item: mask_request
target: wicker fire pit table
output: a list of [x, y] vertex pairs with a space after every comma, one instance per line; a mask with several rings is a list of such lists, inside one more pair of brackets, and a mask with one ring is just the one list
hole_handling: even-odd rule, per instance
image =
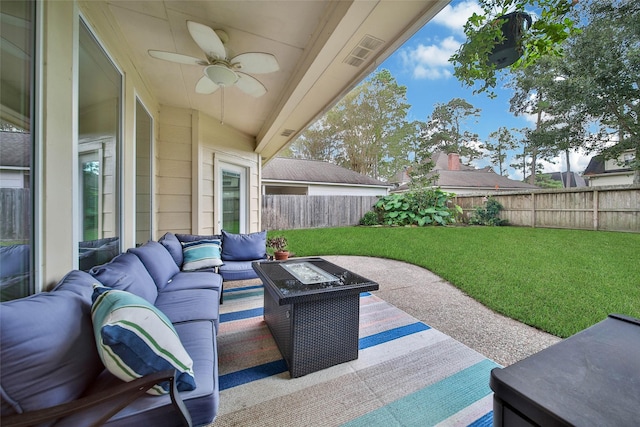
[[292, 378], [298, 377], [358, 358], [359, 340], [359, 293], [376, 290], [380, 287], [374, 282], [320, 258], [301, 258], [284, 261], [267, 261], [255, 262], [251, 265], [264, 283], [264, 318], [287, 364]]

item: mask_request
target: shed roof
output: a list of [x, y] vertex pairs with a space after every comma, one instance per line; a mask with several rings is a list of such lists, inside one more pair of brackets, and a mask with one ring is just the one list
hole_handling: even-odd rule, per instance
[[271, 160], [267, 163], [263, 169], [262, 176], [263, 181], [278, 181], [332, 183], [376, 186], [389, 187], [387, 183], [381, 181], [331, 163], [314, 160], [295, 159], [278, 157]]

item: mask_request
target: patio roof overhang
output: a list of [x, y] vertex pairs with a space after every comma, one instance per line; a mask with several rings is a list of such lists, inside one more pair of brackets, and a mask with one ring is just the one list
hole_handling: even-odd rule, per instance
[[196, 94], [194, 87], [203, 74], [203, 67], [195, 65], [180, 65], [149, 57], [148, 49], [161, 50], [199, 57], [204, 56], [189, 34], [185, 21], [192, 20], [226, 32], [229, 38], [226, 48], [234, 54], [254, 51], [273, 53], [280, 64], [280, 71], [255, 76], [266, 86], [268, 93], [259, 98], [254, 98], [233, 87], [226, 88], [224, 96], [224, 123], [255, 138], [255, 150], [266, 162], [364, 78], [405, 41], [440, 11], [451, 0], [389, 1], [214, 1], [210, 2], [161, 0], [148, 2], [121, 0], [111, 0], [104, 2], [85, 2], [86, 8], [93, 8], [112, 19], [114, 28], [119, 28], [130, 52], [130, 56], [145, 83], [160, 104], [196, 110], [215, 118], [220, 118], [222, 111], [221, 90], [209, 95]]

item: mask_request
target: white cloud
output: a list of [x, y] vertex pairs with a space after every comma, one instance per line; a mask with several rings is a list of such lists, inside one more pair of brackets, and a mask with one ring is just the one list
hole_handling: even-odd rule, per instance
[[446, 6], [433, 18], [432, 22], [446, 27], [461, 33], [462, 34], [464, 25], [470, 16], [474, 13], [482, 14], [482, 10], [476, 1], [465, 0], [452, 6], [450, 4]]
[[476, 0], [464, 0], [453, 5], [447, 5], [432, 19], [431, 23], [445, 28], [446, 33], [452, 34], [444, 38], [424, 41], [416, 46], [402, 49], [399, 53], [403, 66], [410, 71], [415, 79], [426, 79], [433, 80], [450, 78], [453, 74], [449, 58], [458, 50], [464, 39], [463, 27], [467, 20], [474, 12], [478, 13], [482, 12]]
[[[539, 160], [539, 162], [543, 167], [543, 173], [560, 172], [564, 172], [567, 170], [566, 163], [566, 157], [565, 152], [547, 161], [545, 160]], [[571, 170], [574, 172], [581, 174], [586, 168], [590, 160], [592, 155], [584, 153], [580, 151], [570, 151], [569, 155]], [[523, 174], [521, 170], [515, 170], [509, 167], [509, 173], [508, 177], [511, 179], [521, 181], [523, 178]], [[527, 169], [527, 176], [530, 171]], [[513, 158], [508, 160], [513, 161]]]
[[[585, 169], [591, 159], [591, 155], [587, 155], [579, 151], [575, 151], [571, 150], [569, 154], [570, 167], [573, 172], [582, 173]], [[542, 161], [544, 172], [556, 172], [560, 171], [564, 173], [567, 169], [566, 160], [566, 154], [562, 153], [549, 161]]]
[[452, 74], [448, 59], [459, 47], [461, 42], [456, 40], [452, 35], [437, 43], [429, 45], [420, 44], [414, 48], [409, 48], [405, 49], [400, 52], [400, 57], [404, 66], [412, 70], [413, 77], [417, 79], [429, 79], [433, 80], [441, 78], [449, 78]]

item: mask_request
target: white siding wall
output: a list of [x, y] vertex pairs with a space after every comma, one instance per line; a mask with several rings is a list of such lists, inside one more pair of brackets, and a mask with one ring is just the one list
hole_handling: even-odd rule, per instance
[[25, 183], [24, 182], [24, 171], [18, 170], [0, 170], [0, 188], [23, 188]]
[[633, 183], [633, 173], [626, 174], [620, 174], [599, 176], [595, 176], [589, 177], [589, 187], [601, 186], [624, 185], [629, 185]]
[[191, 154], [192, 126], [191, 110], [162, 106], [160, 110], [158, 139], [156, 149], [156, 218], [157, 230], [155, 234], [157, 239], [168, 231], [176, 233], [191, 233], [191, 213], [192, 163]]
[[248, 232], [260, 231], [261, 223], [260, 208], [261, 204], [260, 183], [261, 170], [260, 165], [260, 156], [254, 152], [255, 148], [255, 138], [244, 134], [231, 127], [221, 124], [219, 120], [198, 112], [198, 134], [197, 138], [200, 148], [199, 152], [202, 178], [199, 194], [203, 209], [199, 210], [200, 215], [198, 228], [209, 234], [220, 233], [219, 220], [214, 213], [218, 208], [215, 198], [216, 190], [217, 165], [220, 161], [247, 168], [247, 188]]
[[156, 189], [157, 211], [157, 238], [169, 231], [180, 233], [209, 234], [219, 233], [216, 198], [216, 160], [238, 165], [248, 169], [248, 195], [249, 231], [259, 231], [260, 224], [259, 166], [260, 157], [253, 152], [254, 139], [237, 131], [229, 126], [221, 125], [218, 120], [202, 114], [198, 111], [162, 106], [161, 110], [156, 163], [157, 182]]
[[372, 187], [339, 186], [337, 185], [322, 185], [310, 184], [308, 188], [308, 195], [338, 195], [361, 196], [376, 196], [389, 194], [386, 188]]
[[[42, 8], [43, 48], [41, 113], [42, 131], [42, 168], [40, 177], [33, 177], [40, 182], [40, 209], [42, 213], [41, 242], [42, 259], [36, 268], [41, 272], [43, 288], [53, 285], [65, 274], [77, 265], [77, 175], [78, 114], [76, 102], [77, 82], [78, 25], [80, 13], [124, 76], [122, 159], [123, 168], [122, 203], [123, 222], [122, 239], [124, 248], [133, 246], [135, 242], [135, 110], [136, 95], [149, 110], [154, 122], [156, 139], [154, 143], [155, 229], [153, 235], [158, 237], [168, 230], [179, 232], [208, 231], [214, 228], [213, 173], [214, 155], [225, 156], [225, 160], [247, 166], [249, 182], [249, 230], [260, 230], [260, 202], [259, 180], [261, 172], [259, 155], [255, 153], [255, 140], [209, 117], [195, 117], [200, 125], [193, 132], [193, 111], [160, 105], [138, 73], [126, 41], [118, 31], [107, 2], [46, 1], [40, 3]], [[193, 183], [193, 170], [201, 180]]]

